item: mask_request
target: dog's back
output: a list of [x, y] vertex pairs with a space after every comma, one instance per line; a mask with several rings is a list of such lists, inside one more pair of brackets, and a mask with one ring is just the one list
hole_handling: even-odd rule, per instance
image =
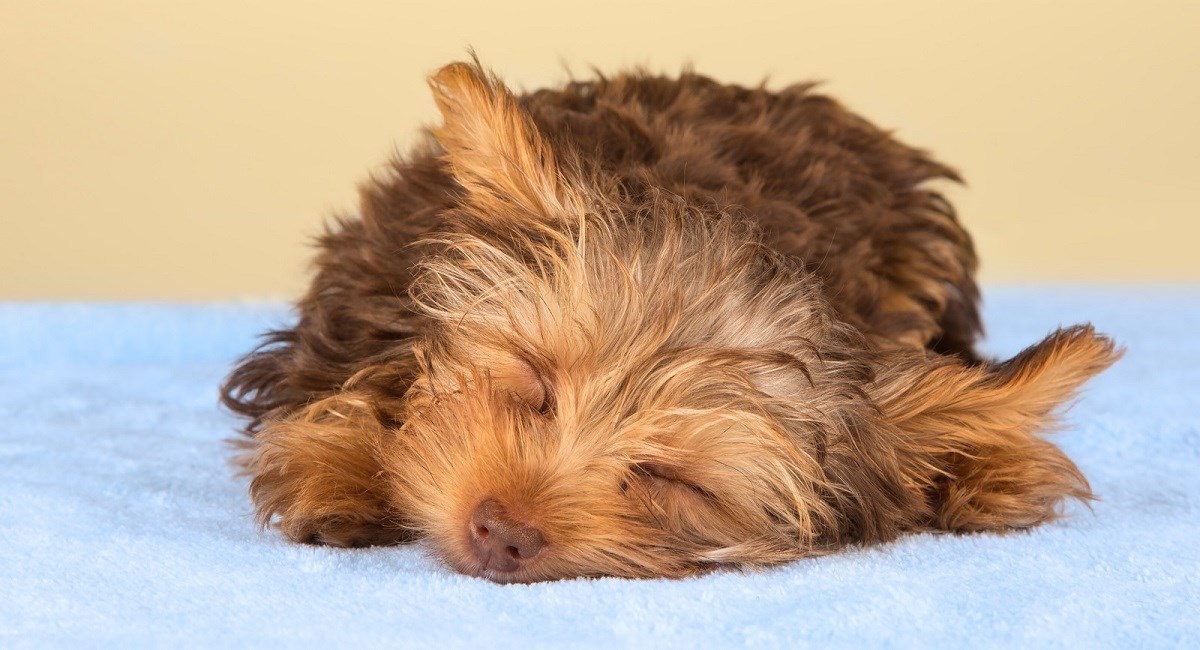
[[634, 73], [535, 92], [521, 101], [553, 146], [578, 151], [585, 162], [620, 176], [626, 191], [635, 194], [668, 190], [693, 201], [711, 202], [750, 214], [760, 222], [767, 243], [783, 254], [793, 256], [824, 281], [828, 297], [844, 317], [881, 343], [931, 347], [939, 352], [974, 359], [972, 344], [981, 330], [974, 278], [976, 259], [971, 240], [956, 219], [952, 206], [927, 184], [936, 180], [959, 180], [954, 170], [903, 144], [826, 96], [811, 93], [811, 85], [795, 85], [778, 92], [723, 84], [691, 72], [675, 78]]

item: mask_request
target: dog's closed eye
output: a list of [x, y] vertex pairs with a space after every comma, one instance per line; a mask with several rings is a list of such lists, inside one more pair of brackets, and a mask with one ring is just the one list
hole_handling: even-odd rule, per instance
[[544, 373], [538, 371], [532, 363], [523, 359], [512, 358], [493, 362], [491, 372], [492, 380], [512, 393], [517, 400], [534, 409], [543, 416], [550, 417], [554, 416], [557, 403], [556, 396], [550, 381]]
[[549, 417], [555, 416], [557, 402], [553, 388], [544, 377], [539, 376], [539, 381], [541, 388], [541, 394], [540, 399], [533, 402], [538, 408], [538, 412], [544, 416]]
[[524, 363], [525, 371], [521, 377], [525, 389], [524, 396], [528, 404], [533, 407], [542, 415], [548, 417], [555, 416], [556, 396], [550, 381], [545, 374], [539, 372], [531, 363]]
[[651, 463], [640, 463], [632, 467], [634, 475], [641, 478], [649, 483], [654, 487], [683, 490], [705, 498], [712, 498], [711, 492], [689, 480], [676, 468], [664, 464], [649, 462]]

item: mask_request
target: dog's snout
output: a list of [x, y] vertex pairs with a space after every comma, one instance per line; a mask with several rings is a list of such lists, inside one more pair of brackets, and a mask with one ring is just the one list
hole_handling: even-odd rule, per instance
[[522, 564], [540, 554], [546, 545], [544, 536], [538, 529], [514, 518], [494, 499], [486, 499], [477, 506], [470, 520], [470, 533], [471, 545], [483, 569], [501, 572], [513, 572], [520, 568]]

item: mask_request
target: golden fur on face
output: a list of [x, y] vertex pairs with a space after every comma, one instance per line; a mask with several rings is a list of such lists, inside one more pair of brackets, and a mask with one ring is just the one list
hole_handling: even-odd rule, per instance
[[952, 209], [926, 182], [957, 175], [802, 85], [776, 93], [721, 85], [695, 74], [669, 79], [637, 73], [517, 97], [475, 64], [450, 64], [430, 80], [444, 122], [420, 148], [364, 188], [361, 218], [341, 220], [324, 235], [312, 289], [299, 303], [300, 320], [244, 360], [223, 389], [227, 405], [252, 419], [240, 458], [262, 523], [275, 522], [292, 540], [339, 545], [389, 544], [424, 538], [455, 570], [507, 583], [581, 576], [679, 577], [724, 565], [759, 566], [894, 538], [905, 531], [999, 531], [1026, 528], [1054, 518], [1064, 498], [1091, 499], [1088, 483], [1070, 459], [1039, 435], [1053, 427], [1055, 410], [1120, 355], [1111, 341], [1084, 325], [1059, 331], [1005, 363], [982, 361], [971, 349], [979, 329], [974, 252]]

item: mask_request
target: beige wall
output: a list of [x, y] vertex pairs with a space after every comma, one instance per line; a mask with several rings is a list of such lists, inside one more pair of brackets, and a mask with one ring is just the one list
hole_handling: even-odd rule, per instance
[[951, 194], [978, 240], [988, 281], [1199, 281], [1198, 243], [1200, 208], [1200, 2], [798, 2], [496, 2], [447, 3], [250, 1], [4, 0], [0, 21], [0, 299], [193, 299], [292, 296], [304, 285], [306, 240], [334, 210], [353, 209], [355, 184], [435, 116], [422, 77], [473, 45], [486, 62], [516, 86], [532, 87], [564, 80], [563, 62], [579, 73], [639, 63], [670, 71], [691, 60], [698, 70], [729, 81], [754, 82], [769, 73], [777, 84], [816, 77], [856, 110], [963, 169], [972, 187]]

